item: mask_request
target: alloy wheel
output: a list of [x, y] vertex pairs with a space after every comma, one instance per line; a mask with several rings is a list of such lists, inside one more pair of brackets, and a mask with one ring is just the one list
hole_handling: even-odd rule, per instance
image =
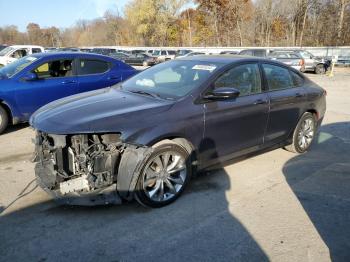
[[175, 197], [181, 190], [184, 185], [187, 175], [186, 161], [183, 156], [176, 152], [168, 151], [157, 155], [151, 159], [149, 161], [144, 170], [143, 177], [143, 189], [148, 198], [156, 202], [162, 202], [167, 201]]
[[298, 144], [300, 148], [300, 149], [304, 150], [308, 148], [310, 145], [313, 139], [314, 135], [314, 122], [311, 118], [307, 118], [302, 122], [298, 135]]

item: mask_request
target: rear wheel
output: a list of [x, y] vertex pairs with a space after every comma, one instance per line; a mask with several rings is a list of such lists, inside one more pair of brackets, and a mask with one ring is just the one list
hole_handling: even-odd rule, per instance
[[9, 122], [9, 118], [7, 113], [5, 109], [0, 105], [0, 134], [1, 134], [5, 131], [7, 127]]
[[167, 144], [162, 144], [158, 146], [147, 160], [144, 165], [136, 186], [135, 198], [142, 205], [156, 208], [165, 206], [175, 201], [182, 193], [190, 178], [191, 173], [189, 157], [189, 153], [181, 146], [171, 143]]
[[304, 153], [307, 151], [311, 144], [313, 140], [316, 133], [316, 123], [314, 115], [311, 113], [307, 112], [302, 116], [297, 125], [293, 133], [293, 139], [292, 144], [285, 147], [286, 150], [296, 153]]

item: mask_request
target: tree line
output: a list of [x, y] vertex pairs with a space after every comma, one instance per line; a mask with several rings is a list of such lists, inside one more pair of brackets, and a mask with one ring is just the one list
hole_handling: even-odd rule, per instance
[[78, 20], [73, 27], [61, 29], [56, 27], [42, 28], [36, 23], [29, 23], [25, 32], [20, 32], [15, 25], [0, 27], [0, 44], [35, 44], [45, 46], [97, 46], [106, 45], [129, 46], [337, 46], [350, 45], [350, 0], [207, 0], [131, 0], [126, 6], [123, 14], [116, 12], [107, 11], [103, 17], [92, 20]]

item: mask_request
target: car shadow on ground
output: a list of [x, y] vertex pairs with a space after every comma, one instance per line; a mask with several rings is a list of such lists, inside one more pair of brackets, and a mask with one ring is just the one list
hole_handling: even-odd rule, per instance
[[350, 122], [341, 122], [322, 126], [320, 131], [309, 152], [298, 156], [290, 160], [284, 165], [283, 170], [286, 180], [296, 196], [299, 200], [314, 226], [325, 243], [328, 247], [332, 261], [350, 261], [350, 186]]
[[29, 123], [19, 123], [21, 124], [12, 125], [8, 126], [6, 130], [5, 130], [3, 134], [7, 134], [18, 131], [19, 130], [29, 127]]
[[[85, 261], [260, 261], [268, 261], [266, 254], [242, 224], [230, 213], [226, 193], [231, 187], [229, 177], [225, 170], [221, 168], [219, 170], [211, 171], [200, 174], [193, 179], [185, 192], [175, 203], [160, 209], [149, 209], [142, 207], [135, 202], [128, 203], [118, 206], [82, 207], [59, 206], [52, 201], [36, 204], [14, 212], [7, 211], [0, 218], [0, 230], [1, 234], [0, 251], [1, 256], [4, 261], [60, 261], [64, 260]], [[211, 143], [206, 139], [203, 143]], [[212, 142], [211, 148], [216, 146]]]

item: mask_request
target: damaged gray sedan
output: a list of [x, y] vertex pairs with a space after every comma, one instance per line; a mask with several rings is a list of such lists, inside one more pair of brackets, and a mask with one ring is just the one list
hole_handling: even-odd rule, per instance
[[30, 123], [36, 129], [35, 172], [38, 184], [56, 199], [66, 204], [81, 205], [117, 204], [134, 198], [143, 205], [153, 207], [161, 207], [175, 201], [182, 193], [189, 181], [193, 172], [224, 163], [228, 160], [269, 148], [283, 147], [297, 153], [307, 152], [326, 111], [325, 91], [295, 70], [278, 62], [255, 58], [211, 56], [198, 56], [170, 61], [153, 67], [142, 72], [121, 84], [105, 89], [72, 96], [49, 104], [40, 109], [32, 116]]

